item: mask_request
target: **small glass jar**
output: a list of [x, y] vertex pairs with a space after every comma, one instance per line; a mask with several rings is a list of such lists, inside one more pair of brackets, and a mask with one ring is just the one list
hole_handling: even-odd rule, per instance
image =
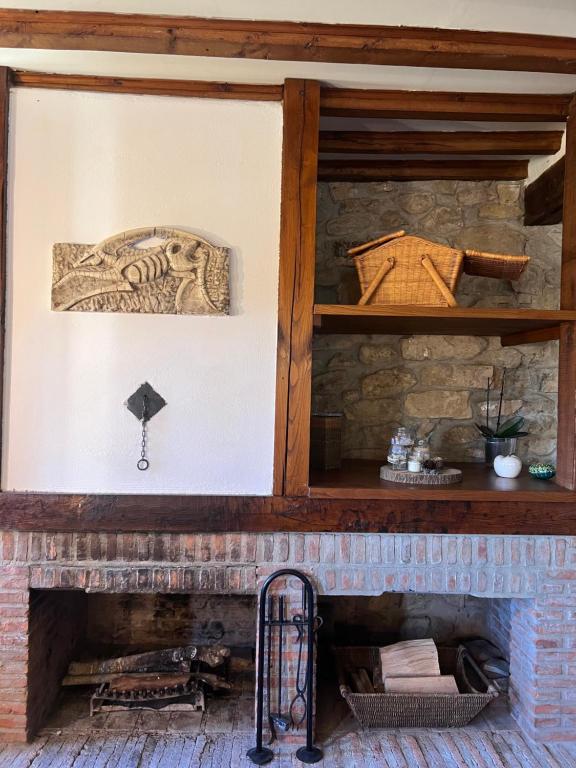
[[428, 441], [424, 439], [419, 439], [414, 450], [420, 461], [423, 462], [431, 458], [430, 447]]
[[415, 473], [420, 472], [422, 467], [421, 460], [415, 450], [408, 458], [407, 465], [408, 471]]

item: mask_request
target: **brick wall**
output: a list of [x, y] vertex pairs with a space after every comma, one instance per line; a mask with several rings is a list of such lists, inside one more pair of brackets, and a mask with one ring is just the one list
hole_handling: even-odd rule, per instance
[[83, 635], [86, 611], [86, 596], [83, 592], [59, 591], [31, 591], [30, 596], [28, 633], [28, 675], [27, 730], [30, 736], [36, 733], [52, 710], [58, 699], [61, 680], [65, 673], [72, 658], [77, 645]]
[[278, 568], [291, 566], [309, 575], [321, 595], [378, 595], [385, 591], [475, 595], [495, 599], [492, 622], [502, 636], [508, 631], [511, 637], [512, 693], [514, 712], [528, 734], [543, 740], [571, 738], [576, 728], [576, 538], [360, 534], [214, 534], [210, 535], [3, 533], [0, 538], [0, 738], [23, 739], [26, 735], [26, 697], [29, 654], [29, 589], [74, 589], [106, 593], [158, 593], [255, 594], [263, 579]]

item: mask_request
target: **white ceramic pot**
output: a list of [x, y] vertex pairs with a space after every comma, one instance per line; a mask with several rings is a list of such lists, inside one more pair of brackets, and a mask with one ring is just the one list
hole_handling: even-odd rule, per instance
[[522, 462], [516, 455], [512, 454], [506, 456], [502, 455], [498, 455], [494, 460], [493, 468], [497, 475], [504, 478], [515, 478], [520, 474], [522, 467]]

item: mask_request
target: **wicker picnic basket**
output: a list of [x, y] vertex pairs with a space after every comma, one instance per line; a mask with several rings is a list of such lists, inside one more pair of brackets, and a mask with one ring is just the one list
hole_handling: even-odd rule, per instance
[[420, 237], [410, 236], [401, 230], [348, 250], [348, 254], [354, 257], [362, 294], [359, 304], [446, 306], [458, 306], [454, 294], [462, 271], [473, 275], [513, 280], [518, 278], [529, 260], [528, 256], [511, 256], [500, 254], [492, 254], [469, 250], [465, 251], [432, 242]]
[[464, 727], [500, 694], [497, 690], [484, 676], [464, 648], [438, 648], [441, 673], [455, 675], [460, 694], [419, 693], [415, 694], [386, 693], [381, 691], [373, 693], [359, 693], [352, 690], [350, 671], [366, 668], [373, 681], [376, 690], [381, 683], [379, 647], [359, 647], [340, 647], [335, 649], [341, 694], [348, 704], [354, 716], [362, 728], [439, 727]]

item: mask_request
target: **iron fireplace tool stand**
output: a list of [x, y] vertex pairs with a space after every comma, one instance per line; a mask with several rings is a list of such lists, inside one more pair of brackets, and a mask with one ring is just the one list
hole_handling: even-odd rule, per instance
[[[263, 746], [264, 688], [264, 675], [266, 670], [266, 680], [268, 719], [273, 742], [276, 736], [277, 729], [286, 732], [292, 726], [298, 726], [306, 719], [306, 744], [297, 750], [296, 757], [305, 764], [318, 763], [323, 757], [322, 751], [313, 744], [313, 686], [314, 636], [316, 628], [316, 618], [314, 614], [314, 590], [308, 578], [297, 570], [283, 569], [270, 575], [261, 588], [258, 623], [258, 669], [256, 689], [256, 746], [246, 753], [255, 765], [264, 765], [273, 759], [275, 753], [268, 747]], [[296, 628], [299, 647], [295, 689], [295, 694], [286, 713], [282, 713], [284, 642], [284, 632], [288, 633], [290, 627]], [[276, 616], [274, 596], [268, 594], [269, 587], [277, 579], [286, 576], [296, 577], [302, 584], [302, 612], [287, 619], [285, 613], [285, 598], [281, 595], [278, 600], [278, 611]], [[273, 628], [277, 628], [277, 649], [278, 657], [276, 661], [277, 711], [271, 712], [271, 692]], [[300, 678], [302, 653], [305, 639], [307, 650], [305, 678], [303, 684]], [[293, 714], [298, 702], [302, 703], [303, 715], [296, 721]], [[266, 638], [267, 645], [265, 658]]]

